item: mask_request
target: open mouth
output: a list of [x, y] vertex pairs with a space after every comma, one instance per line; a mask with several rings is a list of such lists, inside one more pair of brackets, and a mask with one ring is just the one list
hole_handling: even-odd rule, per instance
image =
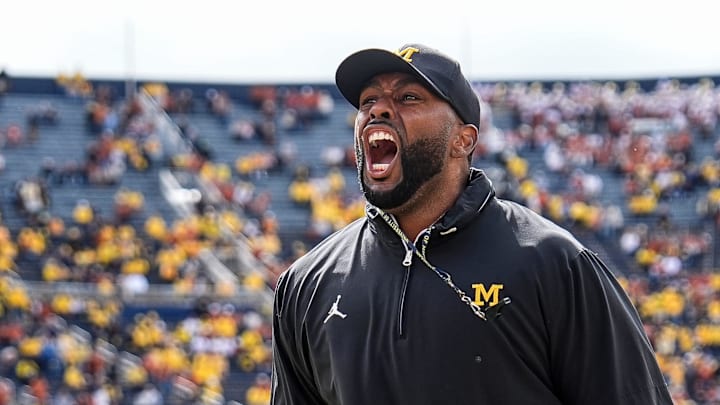
[[368, 137], [367, 166], [370, 175], [375, 178], [381, 178], [386, 176], [397, 154], [398, 150], [396, 143], [390, 133], [383, 131], [377, 131], [371, 133]]

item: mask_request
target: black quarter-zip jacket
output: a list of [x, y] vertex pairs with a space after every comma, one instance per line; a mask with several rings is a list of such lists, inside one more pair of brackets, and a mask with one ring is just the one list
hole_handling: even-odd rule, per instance
[[[482, 171], [473, 168], [467, 188], [451, 210], [417, 239], [425, 239], [425, 262], [406, 245], [377, 209], [369, 205], [366, 216], [332, 235], [291, 266], [281, 277], [276, 286], [273, 328], [273, 404], [374, 404], [482, 404], [486, 405], [623, 404], [651, 405], [672, 403], [639, 317], [620, 286], [605, 265], [566, 231], [519, 204], [496, 198], [491, 184]], [[487, 320], [481, 319], [429, 265], [451, 275], [453, 283], [487, 313]], [[503, 300], [511, 301], [495, 316]]]

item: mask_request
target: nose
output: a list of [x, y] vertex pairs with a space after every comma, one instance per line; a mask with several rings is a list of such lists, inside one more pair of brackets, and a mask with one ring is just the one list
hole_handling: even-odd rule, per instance
[[392, 104], [387, 97], [379, 97], [373, 104], [369, 112], [371, 119], [383, 118], [384, 119], [390, 119], [393, 115], [393, 109]]

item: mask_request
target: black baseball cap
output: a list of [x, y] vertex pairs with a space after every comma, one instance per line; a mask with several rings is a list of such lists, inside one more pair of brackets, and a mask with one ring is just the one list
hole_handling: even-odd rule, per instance
[[359, 108], [359, 99], [361, 91], [370, 79], [379, 74], [385, 73], [402, 72], [413, 75], [451, 105], [458, 115], [464, 122], [479, 127], [480, 115], [480, 109], [479, 100], [472, 86], [462, 73], [459, 63], [453, 59], [437, 50], [420, 44], [409, 44], [401, 47], [398, 51], [394, 52], [382, 49], [367, 49], [356, 52], [343, 60], [336, 71], [336, 84], [342, 94], [354, 107]]

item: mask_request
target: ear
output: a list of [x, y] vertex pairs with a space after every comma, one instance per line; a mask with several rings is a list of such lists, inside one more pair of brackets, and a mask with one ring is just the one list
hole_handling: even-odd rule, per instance
[[472, 154], [477, 144], [478, 134], [478, 128], [472, 124], [463, 124], [457, 134], [452, 145], [451, 156], [459, 158], [466, 158]]

